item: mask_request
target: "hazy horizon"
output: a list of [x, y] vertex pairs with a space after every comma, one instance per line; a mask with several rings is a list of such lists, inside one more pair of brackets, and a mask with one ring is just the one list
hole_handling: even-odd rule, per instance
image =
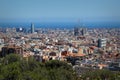
[[120, 4], [119, 6], [120, 0], [0, 0], [0, 23], [9, 22], [82, 22], [80, 23], [85, 22], [120, 22], [120, 9], [119, 11]]

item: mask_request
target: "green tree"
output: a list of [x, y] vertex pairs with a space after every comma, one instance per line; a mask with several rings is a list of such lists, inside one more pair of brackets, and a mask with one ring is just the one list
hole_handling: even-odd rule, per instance
[[4, 80], [19, 80], [21, 74], [21, 70], [19, 66], [19, 64], [20, 63], [17, 62], [13, 63], [6, 65], [5, 66], [1, 68], [1, 73], [4, 78]]
[[22, 58], [20, 55], [16, 54], [11, 54], [7, 55], [3, 60], [3, 63], [6, 64], [8, 64], [16, 62], [21, 60]]
[[88, 78], [90, 79], [88, 80], [115, 80], [116, 76], [115, 78], [116, 74], [115, 76], [114, 72], [107, 70], [93, 70], [95, 71], [90, 71], [85, 73], [85, 74], [82, 75], [82, 79], [85, 80]]
[[28, 60], [25, 59], [19, 55], [15, 54], [12, 54], [8, 55], [2, 59], [1, 58], [0, 73], [0, 80], [78, 80], [77, 76], [73, 70], [71, 65], [69, 65], [65, 62], [57, 61], [55, 60], [44, 63], [37, 62], [33, 57], [29, 57]]

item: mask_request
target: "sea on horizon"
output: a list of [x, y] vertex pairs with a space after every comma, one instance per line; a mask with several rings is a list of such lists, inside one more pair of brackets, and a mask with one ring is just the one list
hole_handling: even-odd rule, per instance
[[[52, 29], [56, 28], [65, 29], [63, 28], [70, 29], [71, 29], [75, 27], [79, 27], [92, 28], [120, 28], [120, 23], [81, 23], [79, 24], [80, 23], [68, 22], [64, 23], [66, 22], [59, 22], [53, 23], [55, 22], [49, 23], [45, 22], [47, 23], [38, 23], [34, 22], [36, 23], [31, 22], [35, 25], [35, 28], [52, 28], [50, 29], [54, 28]], [[15, 23], [17, 22], [12, 22], [8, 23], [7, 21], [7, 23], [3, 22], [5, 23], [0, 23], [0, 27], [4, 28], [3, 27], [5, 28], [10, 27], [10, 28], [15, 27], [19, 27], [30, 28], [31, 27], [31, 23], [26, 23], [28, 22], [24, 23], [26, 22], [22, 23], [17, 23], [19, 22]]]

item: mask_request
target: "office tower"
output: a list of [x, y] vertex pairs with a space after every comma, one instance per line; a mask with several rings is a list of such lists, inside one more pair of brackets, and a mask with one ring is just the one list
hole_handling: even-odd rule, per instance
[[98, 46], [99, 48], [107, 46], [106, 45], [106, 39], [104, 38], [102, 39], [98, 39]]
[[87, 28], [82, 28], [81, 33], [82, 36], [85, 36], [87, 33]]
[[32, 22], [31, 27], [31, 33], [34, 33], [34, 24]]
[[85, 34], [85, 29], [82, 28], [81, 33], [82, 36], [86, 35]]
[[74, 29], [74, 36], [78, 36], [79, 34], [79, 29], [80, 28], [76, 27]]

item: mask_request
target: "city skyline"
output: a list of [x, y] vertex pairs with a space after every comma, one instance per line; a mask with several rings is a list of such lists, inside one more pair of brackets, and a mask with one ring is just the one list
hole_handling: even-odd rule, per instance
[[51, 1], [45, 0], [10, 0], [1, 0], [0, 3], [0, 22], [76, 22], [80, 20], [82, 23], [82, 21], [89, 22], [120, 22], [120, 13], [119, 9], [120, 5], [119, 6], [120, 1], [118, 0], [83, 0], [74, 0], [76, 1], [70, 0], [72, 1], [66, 0], [49, 0]]

